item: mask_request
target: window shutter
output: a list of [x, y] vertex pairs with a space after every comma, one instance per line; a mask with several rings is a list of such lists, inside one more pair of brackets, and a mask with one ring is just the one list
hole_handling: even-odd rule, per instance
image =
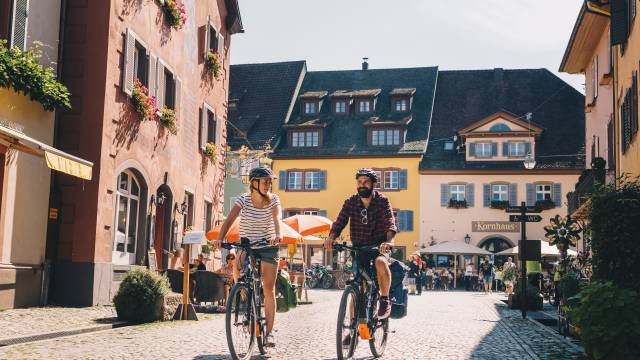
[[534, 184], [528, 183], [526, 185], [526, 202], [527, 206], [534, 206], [536, 198], [535, 188]]
[[610, 33], [611, 37], [610, 44], [612, 46], [626, 43], [628, 36], [629, 25], [628, 10], [628, 0], [610, 0], [611, 24]]
[[447, 207], [449, 198], [449, 193], [448, 195], [449, 189], [448, 184], [441, 184], [441, 199], [440, 197], [441, 203], [441, 207]]
[[[637, 72], [634, 72], [633, 76], [632, 87], [631, 105], [632, 111], [632, 127], [631, 125], [632, 130], [632, 134], [636, 134], [638, 130], [638, 118], [639, 114], [638, 103], [638, 91], [637, 76]], [[633, 0], [635, 4], [636, 0]]]
[[156, 76], [157, 57], [154, 53], [150, 53], [149, 58], [148, 78], [149, 90], [149, 96], [155, 97], [156, 95]]
[[525, 155], [530, 154], [531, 152], [531, 144], [530, 142], [526, 142], [525, 145]]
[[318, 216], [327, 217], [327, 210], [319, 210], [318, 214], [320, 215]]
[[397, 226], [399, 231], [406, 231], [406, 212], [403, 210], [399, 210], [397, 213]]
[[556, 207], [561, 207], [562, 205], [562, 200], [561, 183], [555, 183], [553, 184], [552, 193], [552, 198], [554, 203]]
[[161, 110], [164, 108], [165, 85], [165, 75], [164, 71], [165, 69], [164, 65], [161, 60], [159, 60], [156, 67], [157, 69], [157, 78], [156, 83], [157, 87], [156, 94], [156, 107]]
[[510, 183], [509, 186], [509, 204], [512, 206], [518, 206], [517, 191], [517, 183]]
[[319, 186], [320, 190], [326, 190], [326, 183], [327, 171], [325, 170], [321, 170], [319, 173]]
[[174, 101], [175, 107], [174, 109], [176, 113], [176, 118], [179, 122], [180, 117], [181, 105], [181, 80], [179, 77], [175, 77], [175, 88]]
[[24, 52], [27, 48], [26, 44], [27, 42], [28, 8], [28, 0], [16, 0], [14, 3], [14, 7], [15, 11], [13, 15], [14, 21], [10, 47], [17, 47]]
[[218, 121], [216, 114], [212, 112], [212, 116], [210, 120], [207, 113], [207, 115], [206, 120], [207, 118], [207, 142], [212, 142], [217, 144], [221, 144], [221, 141], [218, 140], [218, 133], [219, 135], [218, 126]]
[[219, 32], [218, 37], [217, 46], [217, 50], [219, 54], [221, 62], [221, 66], [223, 70], [224, 68], [224, 61], [225, 57], [224, 50], [224, 38]]
[[407, 189], [407, 185], [408, 181], [407, 176], [408, 176], [407, 169], [401, 169], [399, 172], [399, 189]]
[[491, 185], [489, 184], [483, 184], [483, 206], [486, 207], [490, 207], [491, 201]]
[[407, 231], [413, 231], [413, 211], [407, 209], [406, 214]]
[[279, 186], [279, 190], [286, 190], [287, 175], [286, 171], [282, 170], [280, 171], [279, 172], [279, 176], [278, 180]]
[[475, 145], [477, 144], [473, 143], [469, 143], [469, 156], [471, 157], [475, 157], [476, 152]]
[[469, 207], [473, 207], [474, 205], [474, 199], [475, 197], [474, 184], [472, 183], [466, 185], [466, 196], [467, 206]]
[[200, 110], [200, 130], [199, 145], [200, 149], [204, 151], [206, 147], [207, 139], [207, 122], [208, 124], [207, 116], [207, 112], [206, 105], [203, 104], [203, 106]]
[[498, 156], [498, 143], [494, 142], [491, 143], [492, 152], [492, 156]]
[[124, 57], [122, 77], [122, 89], [127, 95], [131, 96], [133, 88], [134, 80], [134, 76], [135, 68], [134, 70], [135, 60], [135, 38], [132, 32], [128, 28], [125, 36], [124, 53]]
[[503, 142], [502, 145], [502, 154], [505, 158], [506, 157], [509, 155], [509, 151], [508, 146], [509, 148], [509, 143], [505, 142]]
[[205, 28], [206, 28], [205, 33], [203, 51], [203, 57], [206, 61], [207, 54], [209, 49], [210, 39], [211, 34], [210, 29], [211, 29], [210, 16], [208, 16]]

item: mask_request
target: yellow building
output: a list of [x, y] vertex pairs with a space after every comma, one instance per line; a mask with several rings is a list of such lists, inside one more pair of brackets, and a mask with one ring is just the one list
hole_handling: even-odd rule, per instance
[[[396, 240], [396, 257], [404, 259], [419, 249], [420, 239], [418, 222], [420, 218], [419, 165], [426, 147], [431, 117], [437, 72], [437, 67], [369, 70], [366, 61], [361, 70], [307, 72], [296, 100], [289, 121], [284, 125], [281, 139], [272, 156], [274, 170], [279, 178], [276, 185], [283, 205], [284, 217], [296, 214], [320, 214], [335, 220], [346, 198], [356, 193], [355, 173], [358, 168], [368, 167], [380, 172], [380, 191], [389, 198], [394, 210], [399, 230]], [[308, 263], [333, 263], [316, 244], [309, 253]], [[341, 238], [348, 240], [349, 231], [346, 227]]]

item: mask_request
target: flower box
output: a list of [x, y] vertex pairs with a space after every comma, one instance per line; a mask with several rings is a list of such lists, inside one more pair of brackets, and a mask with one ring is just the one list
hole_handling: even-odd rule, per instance
[[218, 148], [214, 143], [207, 143], [205, 146], [204, 152], [205, 156], [207, 156], [211, 162], [211, 163], [215, 163], [216, 160], [219, 153]]
[[163, 0], [163, 8], [167, 18], [167, 21], [172, 28], [177, 29], [181, 29], [184, 25], [187, 19], [186, 14], [186, 9], [184, 3], [178, 5], [177, 1], [173, 0]]
[[449, 208], [456, 208], [454, 209], [467, 208], [468, 206], [466, 200], [455, 200], [451, 199], [449, 202]]
[[137, 113], [142, 117], [142, 121], [155, 120], [157, 110], [155, 107], [155, 97], [149, 96], [148, 93], [148, 89], [138, 80], [136, 80], [132, 89], [131, 102]]
[[215, 79], [219, 79], [221, 74], [222, 66], [221, 58], [219, 53], [215, 51], [210, 49], [207, 53], [206, 60], [206, 66]]
[[509, 203], [508, 201], [494, 200], [495, 201], [491, 201], [490, 207], [494, 209], [506, 209], [509, 207]]
[[177, 133], [177, 122], [175, 110], [170, 109], [166, 107], [160, 112], [159, 121], [171, 134], [176, 135]]
[[555, 203], [551, 200], [547, 199], [545, 200], [539, 200], [535, 202], [535, 207], [543, 210], [547, 210], [555, 208]]

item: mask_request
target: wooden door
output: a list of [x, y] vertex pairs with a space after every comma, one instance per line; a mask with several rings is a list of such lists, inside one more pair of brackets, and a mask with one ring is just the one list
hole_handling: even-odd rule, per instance
[[157, 267], [158, 271], [164, 270], [163, 265], [163, 260], [166, 255], [164, 252], [164, 240], [165, 224], [164, 226], [165, 218], [165, 211], [166, 205], [164, 203], [156, 207], [155, 225], [154, 248], [156, 253]]

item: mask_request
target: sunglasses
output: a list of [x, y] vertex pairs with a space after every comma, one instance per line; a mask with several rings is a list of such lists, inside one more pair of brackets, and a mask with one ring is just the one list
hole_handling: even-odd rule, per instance
[[361, 212], [362, 220], [361, 218], [362, 224], [368, 225], [368, 213], [366, 208], [365, 208], [361, 210]]

